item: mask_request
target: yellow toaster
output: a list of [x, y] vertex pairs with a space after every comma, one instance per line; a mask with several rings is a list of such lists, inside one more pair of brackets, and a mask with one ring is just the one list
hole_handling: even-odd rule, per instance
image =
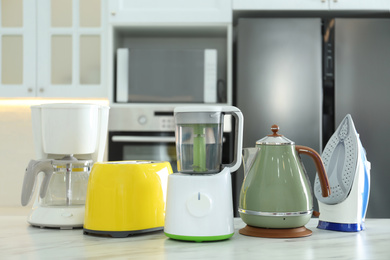
[[126, 237], [133, 234], [162, 230], [164, 226], [166, 193], [167, 187], [168, 175], [172, 173], [172, 169], [169, 162], [154, 161], [119, 161], [117, 162], [98, 162], [93, 165], [89, 178], [85, 205], [84, 230], [84, 234], [93, 235], [101, 235], [115, 237]]

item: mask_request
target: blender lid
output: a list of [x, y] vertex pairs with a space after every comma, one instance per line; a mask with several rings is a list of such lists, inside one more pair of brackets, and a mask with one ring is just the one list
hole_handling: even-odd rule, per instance
[[223, 112], [225, 106], [226, 107], [228, 106], [220, 105], [222, 106], [210, 105], [187, 105], [185, 106], [179, 106], [174, 108], [174, 113], [180, 113], [199, 112]]
[[277, 133], [279, 130], [279, 126], [277, 125], [272, 125], [271, 128], [271, 132], [272, 130], [273, 134], [267, 136], [257, 141], [256, 140], [256, 144], [263, 145], [291, 145], [295, 144], [295, 143], [282, 135], [281, 135]]

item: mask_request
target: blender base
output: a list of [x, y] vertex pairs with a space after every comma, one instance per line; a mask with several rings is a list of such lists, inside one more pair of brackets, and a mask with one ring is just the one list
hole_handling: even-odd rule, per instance
[[205, 174], [195, 175], [176, 173], [169, 175], [168, 180], [167, 200], [164, 230], [165, 235], [170, 238], [177, 240], [192, 241], [198, 242], [207, 241], [215, 241], [228, 239], [234, 234], [234, 230], [231, 176], [229, 168], [225, 168], [217, 174]]
[[172, 239], [178, 240], [189, 241], [198, 242], [217, 241], [224, 240], [228, 239], [234, 235], [234, 233], [225, 235], [213, 236], [188, 236], [176, 235], [165, 233], [166, 236]]
[[239, 233], [243, 235], [256, 237], [271, 238], [296, 238], [310, 236], [312, 233], [312, 231], [308, 229], [304, 226], [295, 228], [280, 228], [282, 229], [274, 228], [263, 228], [246, 225], [245, 227], [239, 230]]

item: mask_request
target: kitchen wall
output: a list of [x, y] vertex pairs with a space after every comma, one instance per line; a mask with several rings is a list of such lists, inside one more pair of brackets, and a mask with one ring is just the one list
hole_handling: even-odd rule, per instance
[[24, 174], [25, 169], [30, 159], [34, 158], [34, 151], [32, 133], [30, 110], [29, 102], [24, 103], [26, 104], [18, 103], [9, 104], [9, 102], [0, 102], [0, 166], [0, 207], [19, 207], [20, 203], [21, 191]]
[[[108, 100], [55, 100], [21, 99], [17, 100], [13, 99], [0, 99], [0, 188], [0, 207], [21, 207], [20, 203], [22, 186], [25, 170], [28, 163], [31, 159], [40, 159], [35, 157], [34, 152], [31, 117], [30, 106], [44, 103], [63, 102], [96, 103], [104, 105], [108, 105]], [[105, 161], [107, 157], [107, 150], [105, 153]]]

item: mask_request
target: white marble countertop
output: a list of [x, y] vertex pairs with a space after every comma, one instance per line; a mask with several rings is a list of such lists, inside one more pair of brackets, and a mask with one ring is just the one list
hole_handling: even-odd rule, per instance
[[366, 231], [354, 233], [347, 233], [321, 230], [316, 228], [319, 219], [313, 219], [305, 226], [313, 231], [312, 235], [304, 238], [284, 239], [273, 239], [249, 237], [239, 234], [238, 229], [246, 226], [239, 218], [235, 219], [235, 225], [236, 231], [233, 237], [224, 241], [199, 243], [178, 241], [167, 238], [162, 231], [124, 238], [109, 238], [83, 235], [82, 229], [67, 230], [47, 229], [42, 229], [30, 226], [26, 221], [27, 217], [21, 214], [14, 215], [4, 210], [0, 210], [0, 259], [51, 259], [55, 258], [68, 259], [100, 258], [105, 259], [223, 259], [326, 259], [332, 258], [339, 259], [388, 259], [390, 255], [390, 219], [366, 219]]

